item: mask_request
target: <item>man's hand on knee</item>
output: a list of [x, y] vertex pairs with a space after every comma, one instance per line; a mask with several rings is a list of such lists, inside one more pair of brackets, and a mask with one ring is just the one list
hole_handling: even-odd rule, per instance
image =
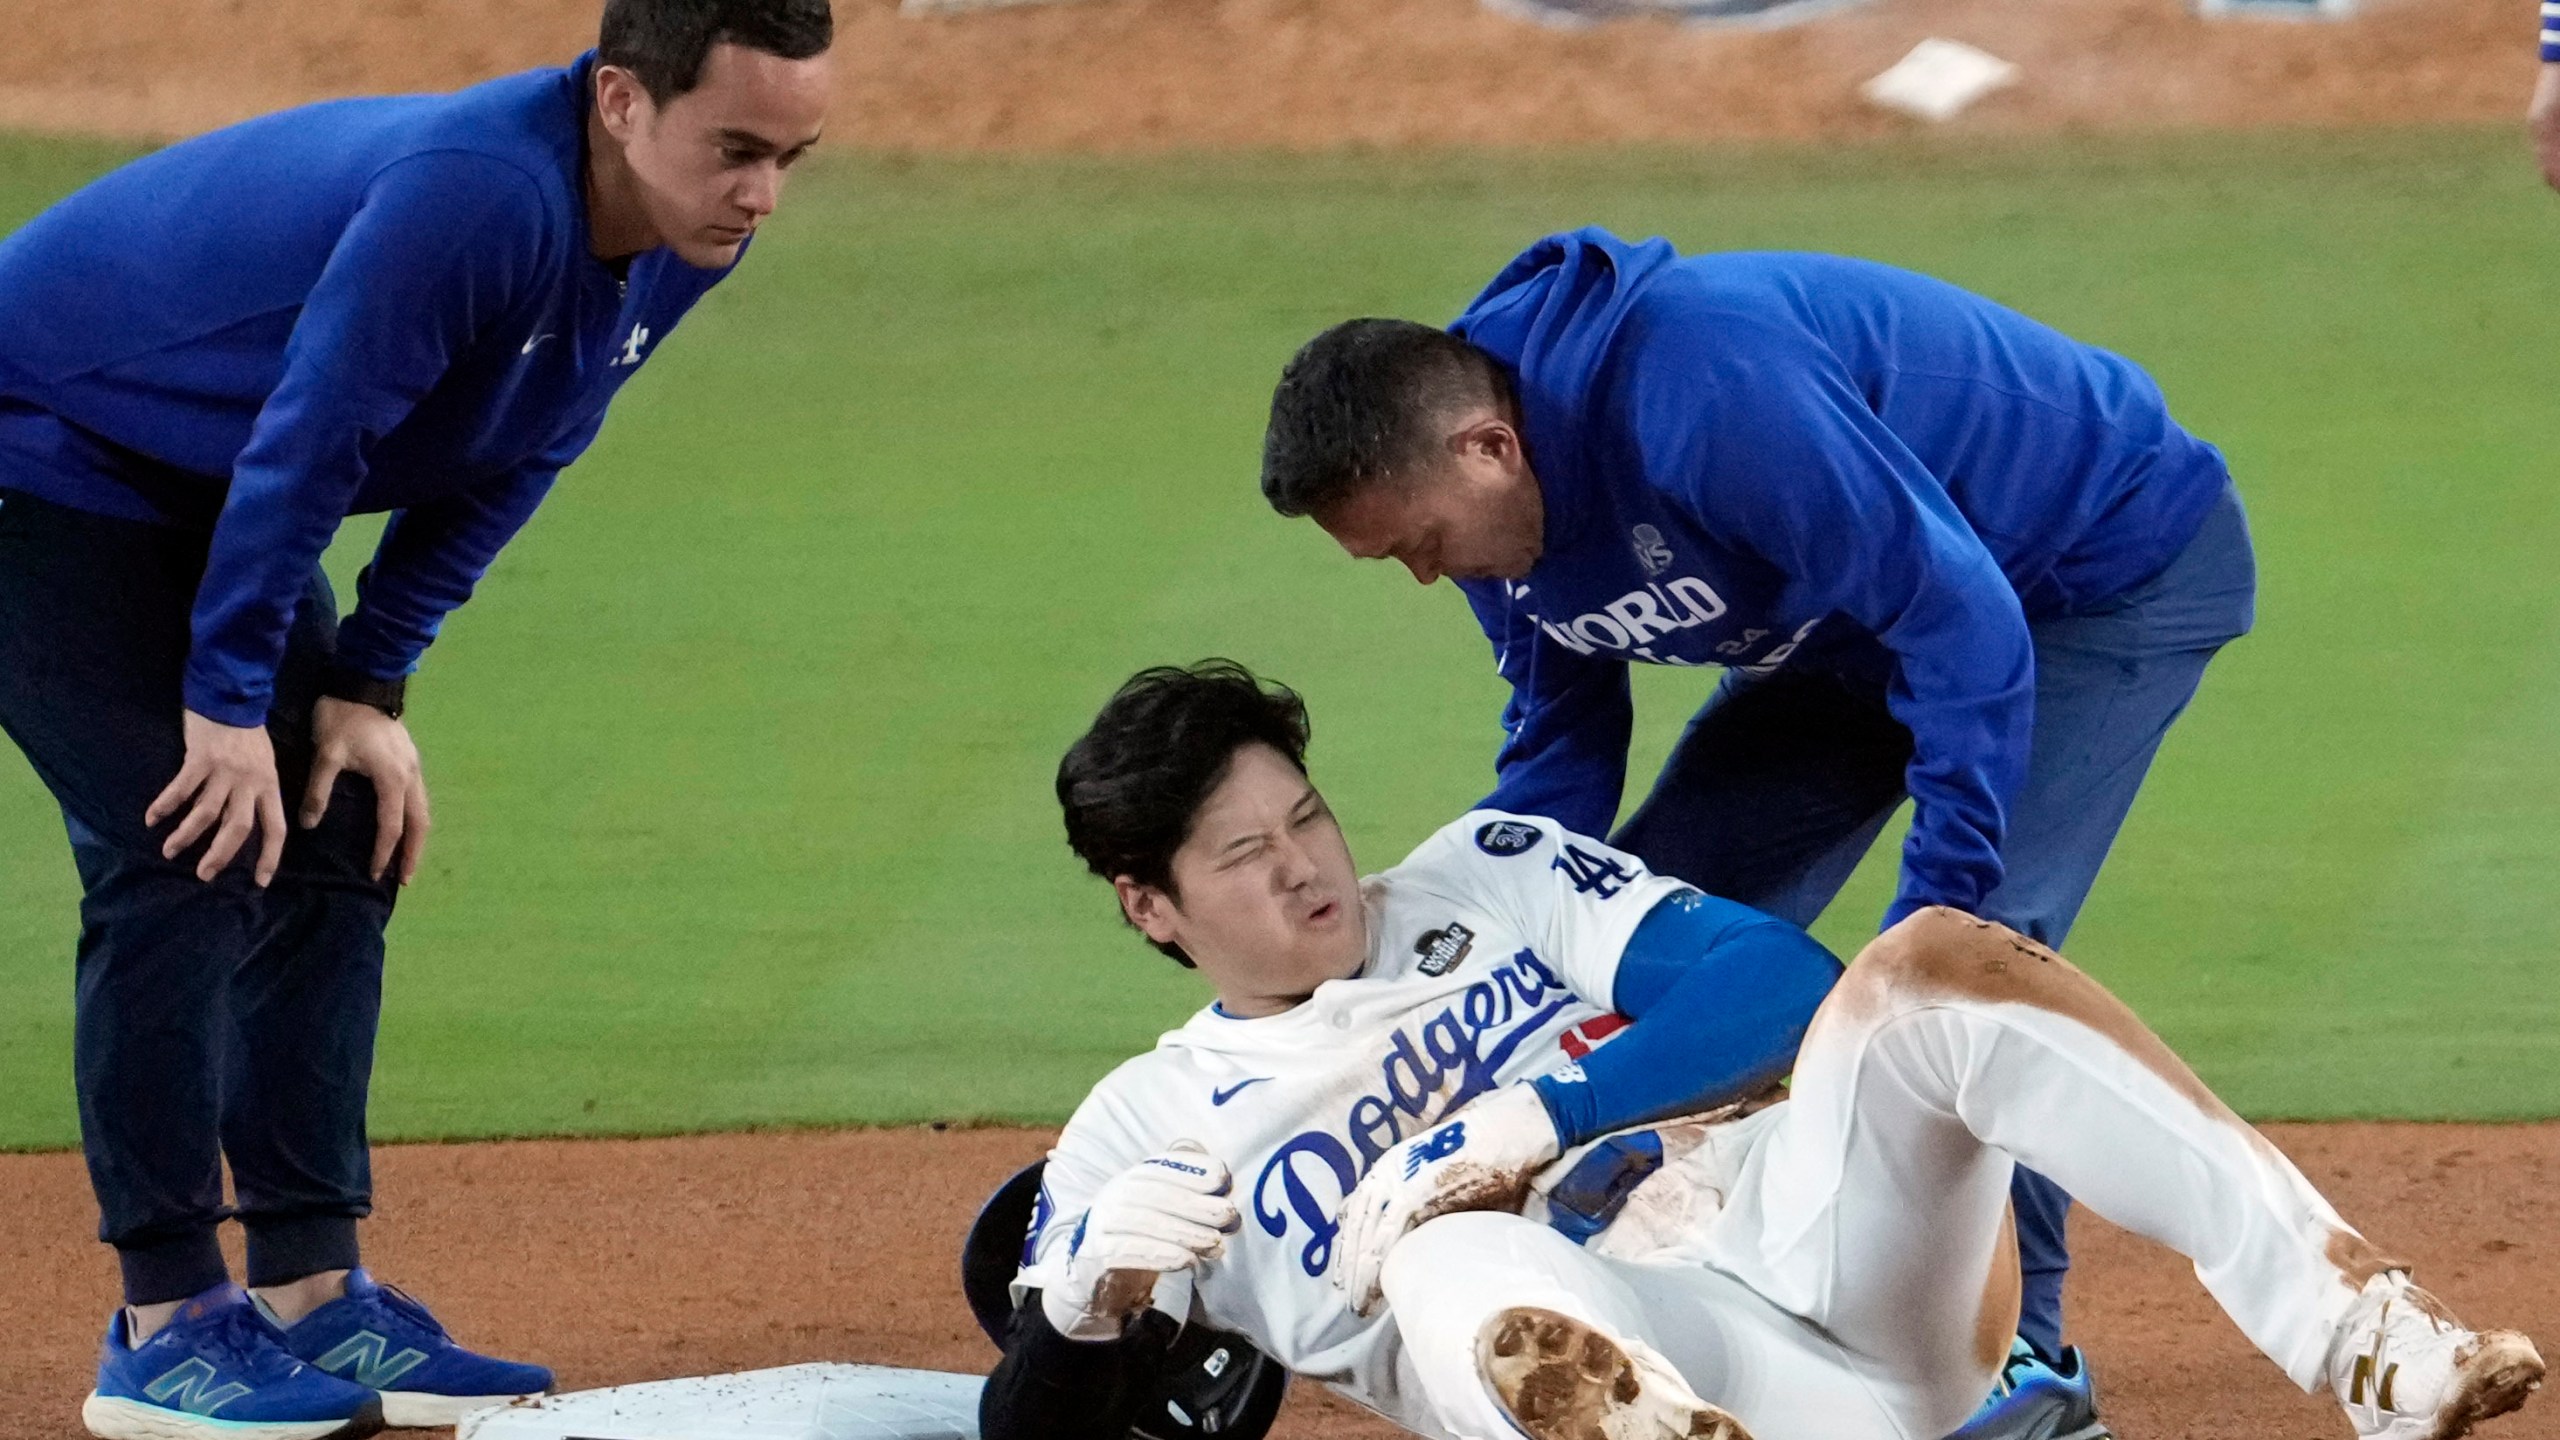
[[369, 875], [378, 882], [397, 854], [399, 883], [406, 886], [415, 876], [432, 822], [419, 754], [402, 720], [368, 704], [324, 697], [316, 702], [313, 719], [315, 755], [299, 821], [305, 829], [320, 824], [337, 778], [343, 773], [359, 774], [371, 782], [375, 794], [376, 826]]
[[148, 807], [144, 819], [148, 827], [184, 813], [163, 844], [163, 858], [173, 859], [209, 834], [211, 838], [195, 869], [199, 880], [212, 881], [255, 835], [259, 841], [253, 878], [261, 888], [271, 882], [281, 858], [285, 832], [280, 787], [272, 743], [263, 726], [231, 726], [189, 710], [183, 716], [185, 755], [181, 770]]
[[1362, 1316], [1373, 1313], [1382, 1299], [1380, 1280], [1388, 1251], [1408, 1230], [1438, 1215], [1471, 1210], [1517, 1210], [1527, 1192], [1532, 1175], [1562, 1152], [1559, 1137], [1545, 1103], [1529, 1084], [1507, 1086], [1467, 1106], [1442, 1124], [1387, 1151], [1342, 1204], [1333, 1281]]

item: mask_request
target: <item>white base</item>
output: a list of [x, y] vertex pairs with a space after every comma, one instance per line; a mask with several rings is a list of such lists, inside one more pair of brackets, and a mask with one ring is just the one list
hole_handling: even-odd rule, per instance
[[460, 1420], [455, 1440], [978, 1440], [977, 1415], [983, 1376], [925, 1370], [823, 1363], [705, 1377], [660, 1381], [543, 1397], [476, 1412]]

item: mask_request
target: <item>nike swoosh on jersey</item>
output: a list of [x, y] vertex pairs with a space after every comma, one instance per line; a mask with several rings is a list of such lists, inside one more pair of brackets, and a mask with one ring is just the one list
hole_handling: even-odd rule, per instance
[[557, 332], [544, 332], [529, 339], [521, 348], [520, 354], [530, 355], [536, 346], [546, 339], [555, 338]]
[[1273, 1077], [1252, 1077], [1220, 1089], [1213, 1089], [1212, 1101], [1214, 1106], [1223, 1106], [1238, 1093], [1250, 1085], [1268, 1080]]

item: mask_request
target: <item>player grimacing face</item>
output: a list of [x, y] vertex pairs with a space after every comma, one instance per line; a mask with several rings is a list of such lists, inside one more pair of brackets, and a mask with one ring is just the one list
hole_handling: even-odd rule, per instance
[[1445, 452], [1403, 474], [1367, 486], [1312, 517], [1353, 558], [1397, 560], [1426, 587], [1445, 575], [1457, 579], [1524, 578], [1543, 551], [1544, 502], [1518, 431], [1499, 411], [1487, 406], [1461, 414], [1445, 442]]
[[1121, 876], [1113, 882], [1130, 921], [1151, 939], [1180, 946], [1214, 987], [1225, 1012], [1247, 1018], [1279, 1013], [1307, 998], [1320, 983], [1357, 974], [1367, 959], [1366, 921], [1356, 868], [1339, 825], [1309, 779], [1279, 751], [1260, 743], [1237, 749], [1223, 778], [1194, 815], [1188, 837], [1171, 859], [1171, 890], [1158, 890]]
[[639, 249], [662, 243], [693, 267], [716, 270], [733, 262], [741, 245], [777, 206], [788, 171], [818, 140], [833, 87], [828, 53], [794, 61], [726, 41], [711, 47], [694, 88], [659, 107], [634, 76], [612, 66], [599, 67], [597, 86], [597, 117], [620, 151], [617, 178], [626, 180], [632, 217], [599, 217], [594, 228], [601, 244], [615, 219], [634, 222], [631, 239]]

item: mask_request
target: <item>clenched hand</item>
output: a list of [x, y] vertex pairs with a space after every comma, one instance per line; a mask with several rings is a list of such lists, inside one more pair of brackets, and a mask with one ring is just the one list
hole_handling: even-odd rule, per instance
[[1331, 1279], [1363, 1317], [1374, 1313], [1383, 1299], [1380, 1284], [1386, 1257], [1395, 1243], [1415, 1226], [1443, 1214], [1488, 1209], [1516, 1210], [1526, 1196], [1531, 1176], [1561, 1153], [1561, 1140], [1543, 1101], [1529, 1083], [1507, 1085], [1460, 1109], [1441, 1124], [1386, 1151], [1342, 1203]]

